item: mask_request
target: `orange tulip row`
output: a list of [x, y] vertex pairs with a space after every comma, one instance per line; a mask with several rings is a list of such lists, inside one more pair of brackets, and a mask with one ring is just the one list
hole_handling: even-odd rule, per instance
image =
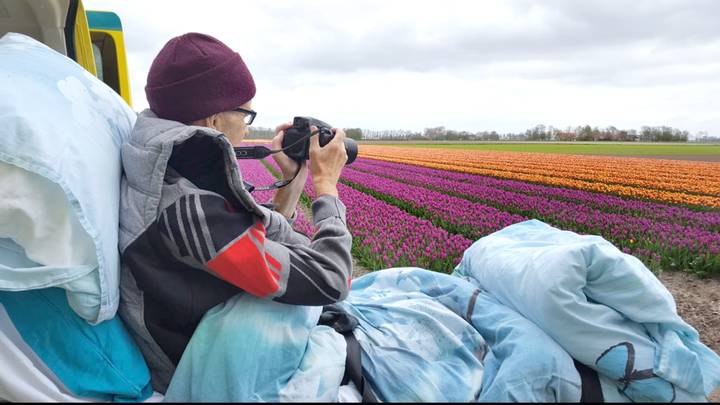
[[526, 160], [527, 156], [523, 156], [519, 160], [517, 156], [512, 160], [499, 160], [490, 164], [503, 164], [509, 169], [516, 171], [526, 171], [530, 173], [539, 174], [539, 170], [550, 176], [559, 174], [568, 177], [591, 181], [601, 181], [611, 183], [618, 182], [618, 174], [622, 172], [622, 184], [639, 186], [674, 191], [681, 191], [702, 194], [720, 196], [720, 174], [717, 166], [711, 171], [704, 173], [691, 163], [690, 167], [674, 167], [671, 172], [667, 172], [666, 161], [651, 160], [653, 166], [648, 167], [648, 159], [644, 160], [645, 165], [634, 165], [623, 160], [611, 161], [591, 161], [589, 165], [582, 160], [575, 159], [569, 160], [535, 162]]
[[369, 145], [360, 148], [360, 157], [413, 164], [428, 167], [551, 185], [653, 200], [710, 207], [720, 207], [720, 164], [716, 163], [574, 155], [457, 150]]
[[[594, 169], [587, 169], [563, 162], [548, 161], [543, 163], [533, 162], [528, 163], [523, 157], [517, 157], [515, 161], [508, 160], [496, 161], [484, 160], [480, 162], [476, 162], [464, 159], [464, 164], [468, 167], [493, 170], [497, 169], [533, 175], [541, 175], [553, 177], [561, 177], [585, 181], [634, 186], [645, 188], [710, 196], [720, 196], [720, 179], [716, 180], [693, 174], [684, 176], [679, 173], [672, 176], [647, 170], [642, 172], [634, 172], [629, 168], [621, 168], [617, 167], [613, 170], [601, 166]], [[437, 157], [429, 158], [415, 157], [419, 163], [425, 162], [432, 163], [438, 161]], [[619, 172], [625, 174], [619, 177]]]
[[654, 175], [661, 175], [684, 178], [708, 178], [720, 180], [720, 174], [717, 163], [670, 160], [647, 159], [639, 158], [557, 154], [510, 152], [459, 150], [420, 148], [392, 147], [373, 145], [364, 145], [362, 151], [402, 150], [401, 154], [413, 153], [422, 156], [457, 158], [473, 161], [490, 161], [494, 162], [536, 164], [547, 161], [551, 157], [553, 162], [560, 162], [568, 164], [574, 168], [599, 171], [617, 172], [618, 169], [633, 172], [637, 170], [643, 173], [650, 168]]

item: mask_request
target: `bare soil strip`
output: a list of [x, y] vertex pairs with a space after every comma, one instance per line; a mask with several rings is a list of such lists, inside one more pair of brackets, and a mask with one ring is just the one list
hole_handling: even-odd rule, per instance
[[720, 353], [720, 278], [702, 280], [691, 274], [676, 272], [664, 272], [658, 277], [673, 296], [676, 302], [678, 314], [689, 324], [699, 331], [701, 341], [717, 353]]

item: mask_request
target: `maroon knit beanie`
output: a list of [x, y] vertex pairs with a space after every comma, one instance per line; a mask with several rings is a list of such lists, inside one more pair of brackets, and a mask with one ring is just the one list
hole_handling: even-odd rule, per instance
[[151, 65], [145, 89], [148, 102], [151, 109], [158, 117], [185, 123], [208, 117], [216, 113], [231, 110], [245, 103], [254, 97], [256, 90], [253, 78], [239, 54], [212, 36], [198, 33], [188, 33], [171, 39], [158, 54]]

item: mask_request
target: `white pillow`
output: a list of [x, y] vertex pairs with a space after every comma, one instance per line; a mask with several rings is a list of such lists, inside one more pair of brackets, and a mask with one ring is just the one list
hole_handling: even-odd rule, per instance
[[61, 266], [88, 265], [97, 267], [97, 259], [93, 242], [72, 211], [61, 188], [44, 177], [12, 165], [0, 161], [0, 238], [10, 238], [23, 248], [29, 259], [42, 265]]

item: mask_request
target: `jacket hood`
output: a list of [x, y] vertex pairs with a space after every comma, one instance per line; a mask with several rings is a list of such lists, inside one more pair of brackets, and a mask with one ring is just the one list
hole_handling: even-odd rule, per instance
[[151, 222], [156, 220], [161, 208], [160, 204], [166, 173], [170, 162], [173, 169], [199, 187], [222, 195], [232, 204], [264, 217], [262, 210], [245, 188], [232, 146], [224, 134], [211, 128], [186, 125], [179, 122], [159, 118], [148, 109], [140, 113], [128, 141], [122, 145], [122, 155], [123, 175], [121, 189], [121, 217], [120, 248], [122, 252]]

